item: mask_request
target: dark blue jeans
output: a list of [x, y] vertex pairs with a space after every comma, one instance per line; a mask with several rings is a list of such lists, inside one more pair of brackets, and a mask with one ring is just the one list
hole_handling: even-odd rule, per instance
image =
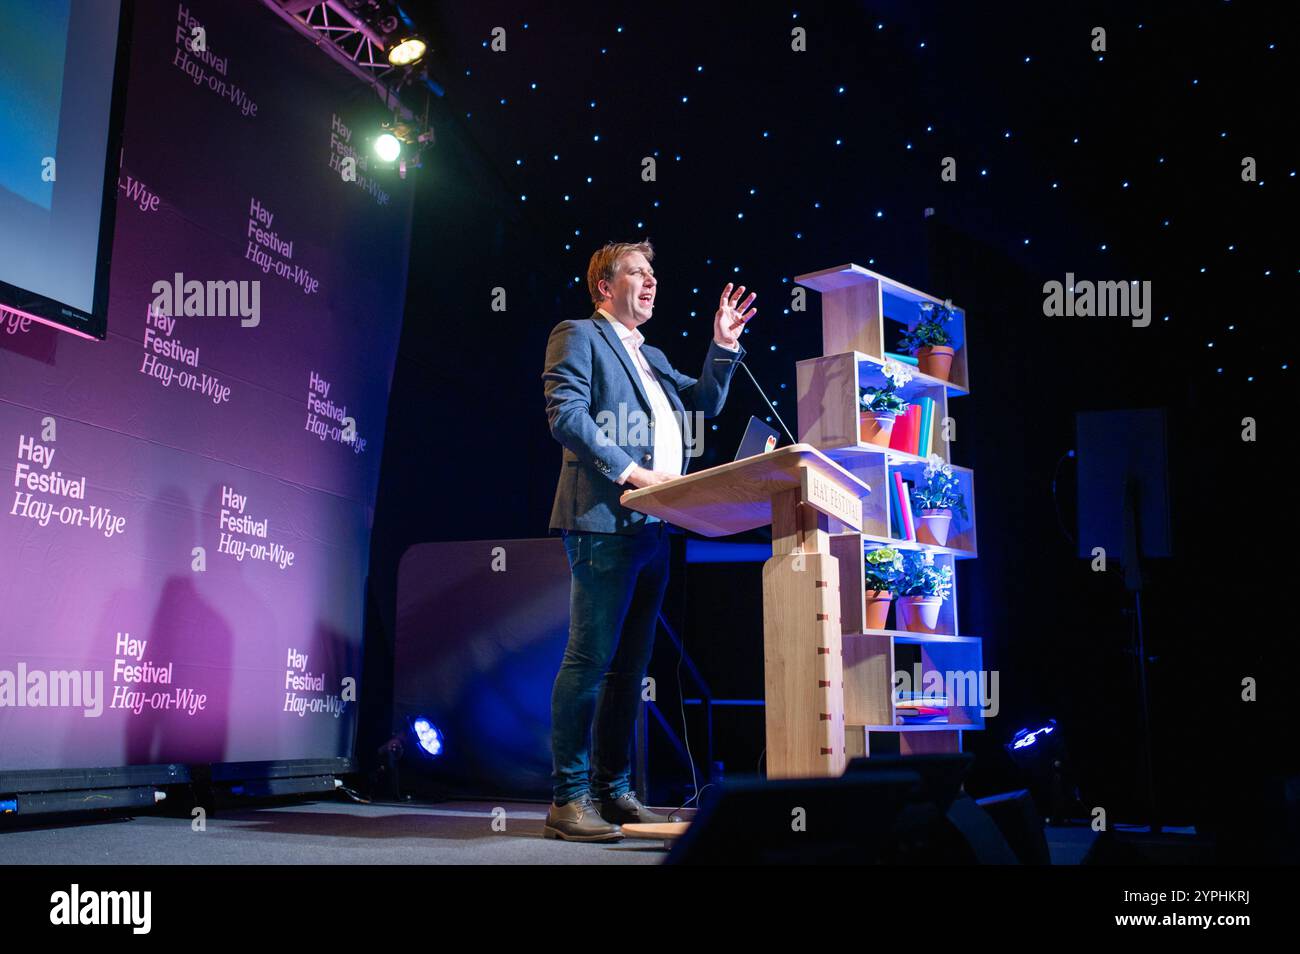
[[631, 741], [644, 678], [652, 652], [657, 619], [668, 580], [670, 543], [665, 523], [655, 522], [630, 535], [566, 531], [564, 541], [571, 568], [571, 613], [569, 639], [552, 693], [552, 733], [554, 804], [562, 805], [588, 792], [595, 798], [617, 798], [629, 791]]

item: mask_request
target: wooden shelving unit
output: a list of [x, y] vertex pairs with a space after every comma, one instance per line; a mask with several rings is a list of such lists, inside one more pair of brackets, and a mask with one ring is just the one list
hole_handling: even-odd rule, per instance
[[[877, 364], [883, 363], [887, 348], [886, 326], [890, 321], [912, 326], [921, 316], [921, 303], [942, 304], [942, 300], [857, 265], [848, 264], [797, 276], [794, 281], [820, 293], [822, 303], [823, 355], [840, 356], [850, 352], [858, 352]], [[970, 376], [965, 345], [965, 311], [954, 306], [958, 316], [953, 330], [955, 354], [949, 382], [925, 377], [924, 382], [946, 389], [951, 394], [969, 393]]]
[[[830, 538], [831, 552], [839, 561], [846, 748], [847, 757], [870, 755], [872, 734], [888, 733], [896, 738], [901, 754], [960, 752], [963, 733], [984, 728], [980, 689], [983, 677], [982, 640], [959, 634], [956, 561], [977, 557], [974, 471], [952, 463], [952, 444], [936, 426], [933, 451], [953, 467], [964, 495], [968, 518], [955, 514], [946, 547], [895, 538], [886, 494], [895, 470], [919, 480], [926, 458], [861, 441], [859, 399], [862, 388], [883, 383], [881, 369], [898, 335], [921, 319], [920, 303], [942, 304], [942, 300], [850, 263], [795, 277], [797, 283], [821, 293], [823, 355], [797, 363], [799, 441], [812, 445], [876, 490], [863, 501], [863, 532], [837, 533]], [[941, 608], [936, 635], [893, 629], [865, 629], [865, 551], [883, 546], [932, 552], [935, 565], [954, 567], [953, 590]], [[958, 673], [966, 693], [960, 706], [950, 697], [948, 723], [898, 725], [893, 675], [901, 668], [916, 674], [918, 665], [923, 684], [929, 673]], [[918, 373], [900, 391], [911, 404], [926, 396], [935, 402], [937, 420], [950, 419], [949, 400], [969, 393], [970, 374], [964, 310], [954, 307], [956, 317], [950, 326], [955, 352], [949, 382]], [[889, 626], [896, 626], [896, 603], [890, 608]]]

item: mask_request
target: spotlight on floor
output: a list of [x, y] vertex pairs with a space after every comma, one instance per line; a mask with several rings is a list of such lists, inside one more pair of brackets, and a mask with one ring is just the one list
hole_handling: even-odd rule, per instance
[[430, 757], [436, 757], [442, 753], [443, 747], [443, 736], [430, 720], [422, 716], [417, 716], [411, 722], [411, 729], [417, 741], [417, 746], [421, 753]]
[[372, 786], [374, 791], [383, 793], [396, 800], [405, 800], [402, 790], [401, 777], [403, 767], [420, 775], [445, 752], [445, 737], [429, 717], [418, 713], [406, 715], [396, 732], [377, 750], [380, 760]]
[[1022, 728], [1016, 732], [1010, 746], [1014, 758], [1018, 752], [1023, 756], [1027, 749], [1045, 740], [1058, 729], [1054, 718], [1046, 725], [1033, 730]]
[[1053, 824], [1060, 824], [1081, 807], [1078, 791], [1071, 777], [1068, 755], [1061, 730], [1054, 718], [1035, 728], [1020, 728], [1004, 747], [1022, 773], [1040, 812]]

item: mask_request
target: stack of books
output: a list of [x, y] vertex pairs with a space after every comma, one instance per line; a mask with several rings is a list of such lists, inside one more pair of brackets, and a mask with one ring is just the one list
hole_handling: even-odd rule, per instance
[[887, 482], [889, 489], [890, 522], [893, 538], [916, 542], [916, 528], [909, 495], [910, 488], [908, 482], [904, 480], [900, 472], [894, 470], [889, 473]]
[[949, 720], [949, 705], [947, 697], [930, 695], [918, 692], [901, 693], [895, 701], [896, 725], [946, 724]]
[[909, 404], [905, 411], [896, 416], [890, 438], [889, 448], [922, 457], [926, 457], [936, 450], [939, 443], [937, 435], [940, 423], [937, 419], [937, 406], [933, 398], [923, 397], [916, 403]]

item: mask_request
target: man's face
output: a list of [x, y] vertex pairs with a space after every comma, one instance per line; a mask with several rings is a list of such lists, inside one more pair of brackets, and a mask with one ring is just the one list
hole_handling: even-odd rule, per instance
[[618, 320], [638, 326], [651, 318], [653, 310], [657, 284], [652, 267], [641, 252], [633, 251], [624, 256], [619, 263], [612, 283], [603, 283], [609, 299], [606, 309]]

